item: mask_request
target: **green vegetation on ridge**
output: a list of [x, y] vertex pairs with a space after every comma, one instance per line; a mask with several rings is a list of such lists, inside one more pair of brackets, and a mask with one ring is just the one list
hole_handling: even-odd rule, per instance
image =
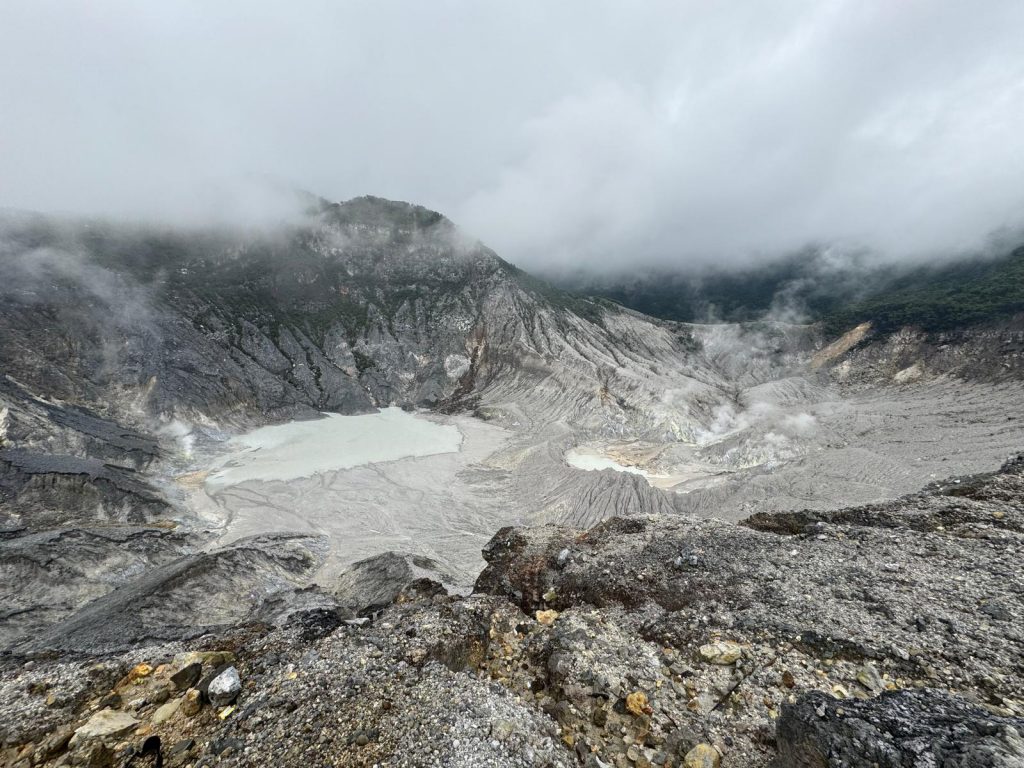
[[810, 252], [742, 270], [709, 272], [697, 275], [665, 272], [639, 276], [592, 279], [579, 278], [560, 281], [564, 288], [598, 295], [652, 316], [684, 322], [748, 322], [770, 317], [798, 322], [821, 322], [829, 334], [838, 334], [861, 322], [871, 321], [879, 332], [888, 333], [909, 325], [933, 333], [990, 322], [1024, 312], [1024, 246], [1000, 256], [904, 267], [890, 265], [868, 266], [855, 259], [839, 265], [824, 263], [818, 255]]
[[1024, 246], [1001, 258], [955, 263], [939, 266], [917, 268], [895, 279], [882, 290], [856, 302], [827, 314], [822, 318], [827, 331], [837, 333], [861, 322], [871, 321], [876, 329], [885, 334], [909, 325], [927, 331], [946, 331], [987, 322], [1024, 312]]

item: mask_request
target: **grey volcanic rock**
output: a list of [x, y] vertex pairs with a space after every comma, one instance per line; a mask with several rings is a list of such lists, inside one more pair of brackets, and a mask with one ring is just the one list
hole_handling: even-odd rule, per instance
[[[547, 671], [543, 690], [572, 706], [558, 720], [592, 745], [610, 742], [585, 714], [605, 698], [640, 691], [655, 703], [648, 728], [667, 734], [683, 724], [697, 741], [729, 737], [735, 754], [725, 764], [754, 766], [771, 757], [769, 726], [789, 697], [812, 689], [847, 700], [875, 696], [879, 690], [940, 686], [1007, 716], [1024, 716], [1024, 681], [1017, 659], [1024, 658], [1024, 607], [1016, 563], [1024, 554], [1024, 539], [1014, 523], [1022, 513], [1024, 463], [1015, 458], [996, 473], [945, 483], [888, 504], [808, 516], [795, 530], [764, 515], [745, 527], [673, 517], [609, 519], [586, 531], [555, 526], [501, 529], [483, 551], [488, 564], [477, 581], [476, 590], [506, 597], [532, 616], [553, 620], [552, 645], [525, 652]], [[730, 666], [707, 662], [717, 646], [735, 649]], [[860, 765], [853, 746], [847, 765]], [[783, 765], [831, 765], [812, 762]]]
[[81, 523], [111, 520], [132, 524], [146, 523], [167, 513], [170, 505], [152, 485], [134, 470], [106, 463], [96, 459], [13, 450], [0, 451], [0, 500], [4, 501], [5, 511], [16, 521], [37, 529], [74, 522]]
[[12, 364], [4, 375], [0, 376], [0, 410], [6, 411], [6, 416], [0, 420], [0, 448], [6, 443], [49, 453], [83, 455], [108, 460], [138, 469], [143, 468], [161, 455], [157, 439], [97, 414], [90, 409], [65, 403], [55, 402], [36, 396], [10, 377], [17, 366]]
[[21, 638], [36, 637], [43, 630], [66, 618], [86, 604], [137, 578], [149, 569], [163, 566], [195, 551], [194, 537], [156, 528], [117, 526], [113, 527], [68, 528], [24, 534], [0, 542], [0, 644], [9, 647]]
[[71, 616], [18, 646], [23, 653], [53, 650], [95, 653], [122, 651], [146, 641], [166, 641], [187, 637], [195, 637], [211, 630], [233, 625], [251, 618], [265, 596], [303, 584], [318, 565], [324, 549], [324, 543], [312, 537], [282, 534], [250, 538], [212, 552], [186, 556], [174, 562], [149, 570], [139, 577], [85, 606]]
[[340, 604], [353, 613], [361, 614], [378, 610], [394, 602], [404, 590], [417, 581], [454, 582], [454, 577], [443, 572], [439, 564], [422, 556], [403, 555], [395, 552], [385, 552], [380, 555], [360, 561], [354, 564], [339, 577], [333, 591]]
[[[204, 637], [147, 646], [145, 639], [125, 656], [100, 654], [101, 665], [40, 654], [26, 666], [0, 662], [0, 714], [4, 749], [38, 751], [47, 733], [80, 726], [111, 691], [111, 676], [130, 681], [140, 661], [149, 682], [114, 686], [141, 698], [159, 690], [189, 649], [215, 650], [210, 664], [234, 664], [245, 683], [245, 697], [224, 721], [207, 708], [189, 718], [154, 719], [158, 704], [145, 702], [131, 712], [169, 745], [191, 739], [188, 760], [218, 757], [218, 764], [298, 766], [327, 759], [341, 765], [402, 764], [425, 754], [442, 765], [678, 765], [700, 743], [721, 752], [723, 768], [848, 766], [1018, 765], [1024, 689], [1018, 662], [1024, 655], [1019, 564], [1024, 543], [1017, 529], [995, 525], [1018, 514], [1021, 461], [1013, 460], [1000, 471], [966, 481], [970, 514], [950, 517], [943, 485], [873, 510], [851, 509], [799, 532], [766, 530], [668, 515], [609, 519], [586, 531], [559, 526], [503, 528], [488, 545], [477, 594], [465, 597], [408, 587], [390, 604], [359, 625], [326, 616], [323, 592], [309, 592], [307, 606], [272, 628], [251, 614]], [[405, 558], [391, 554], [359, 565], [350, 584], [393, 589], [409, 575]], [[921, 530], [930, 506], [943, 512], [950, 527]], [[226, 556], [234, 576], [252, 561]], [[250, 581], [226, 588], [236, 604]], [[113, 625], [133, 627], [123, 616], [103, 611]], [[168, 620], [143, 598], [140, 611]], [[276, 593], [287, 604], [297, 592], [286, 588]], [[66, 698], [46, 698], [52, 690], [67, 691]], [[165, 602], [181, 592], [157, 592]], [[204, 681], [224, 671], [212, 665]]]
[[213, 706], [219, 707], [231, 704], [238, 696], [242, 688], [241, 680], [237, 669], [233, 666], [229, 666], [212, 679], [206, 689], [206, 694]]
[[973, 381], [1016, 381], [1024, 372], [1024, 313], [1006, 321], [963, 330], [928, 333], [910, 327], [879, 338], [874, 338], [869, 324], [866, 338], [868, 343], [859, 342], [840, 354], [822, 360], [823, 367], [834, 379], [858, 386], [873, 385], [884, 382], [904, 383], [950, 375]]
[[959, 768], [1014, 768], [1024, 765], [1024, 718], [994, 716], [990, 712], [939, 691], [923, 690], [890, 692], [866, 701], [840, 702], [825, 694], [814, 693], [801, 697], [797, 703], [784, 705], [777, 730], [779, 768], [810, 768], [814, 766], [836, 766], [894, 768], [936, 766], [955, 766]]
[[1019, 533], [1024, 532], [1024, 455], [1019, 455], [1005, 463], [999, 473], [983, 473], [971, 476], [954, 476], [932, 484], [919, 493], [903, 497], [898, 505], [886, 503], [831, 510], [803, 510], [795, 512], [759, 513], [747, 518], [742, 524], [756, 529], [781, 534], [815, 533], [815, 526], [827, 524], [867, 526], [881, 528], [911, 528], [915, 530], [931, 532], [981, 525], [1010, 530]]
[[274, 626], [285, 626], [297, 623], [314, 625], [314, 628], [324, 628], [331, 631], [344, 620], [353, 618], [354, 614], [352, 610], [341, 605], [335, 597], [322, 589], [319, 585], [313, 584], [305, 587], [287, 588], [278, 590], [266, 596], [250, 616], [251, 620]]

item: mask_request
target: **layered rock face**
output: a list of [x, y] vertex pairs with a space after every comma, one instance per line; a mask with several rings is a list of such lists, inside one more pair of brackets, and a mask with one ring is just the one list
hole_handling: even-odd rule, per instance
[[[488, 386], [513, 387], [525, 377], [537, 382], [551, 376], [574, 394], [606, 387], [613, 402], [625, 356], [649, 368], [693, 352], [693, 339], [680, 326], [659, 324], [605, 304], [570, 297], [524, 275], [477, 242], [468, 239], [439, 214], [414, 206], [369, 197], [340, 204], [314, 203], [306, 217], [271, 233], [215, 232], [186, 234], [91, 224], [77, 226], [34, 218], [7, 226], [3, 258], [8, 279], [2, 289], [0, 356], [18, 363], [11, 375], [32, 392], [75, 402], [97, 404], [103, 414], [124, 419], [151, 415], [224, 425], [250, 423], [326, 410], [349, 414], [387, 405], [451, 408], [470, 406]], [[561, 407], [594, 410], [569, 396]], [[634, 370], [623, 386], [643, 387]]]
[[909, 765], [973, 765], [1010, 766], [1024, 764], [1024, 718], [994, 716], [991, 712], [934, 690], [888, 692], [868, 701], [839, 704], [834, 698], [821, 694], [807, 696], [797, 704], [785, 706], [778, 730], [779, 764], [801, 766], [840, 764], [869, 764], [894, 768]]

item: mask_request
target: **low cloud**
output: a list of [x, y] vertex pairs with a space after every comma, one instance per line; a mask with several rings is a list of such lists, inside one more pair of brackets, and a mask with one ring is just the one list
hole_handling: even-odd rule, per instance
[[278, 2], [141, 4], [122, 0], [83, 4], [39, 0], [0, 9], [0, 101], [5, 109], [0, 141], [0, 206], [185, 222], [261, 221], [287, 215], [292, 201], [269, 194], [255, 176], [338, 199], [371, 193], [436, 207], [521, 267], [542, 271], [743, 264], [815, 243], [864, 248], [893, 260], [972, 249], [999, 229], [1024, 224], [1024, 94], [1024, 4], [1010, 0], [984, 3], [784, 0], [778, 3], [598, 2], [480, 4], [446, 0], [436, 3]]

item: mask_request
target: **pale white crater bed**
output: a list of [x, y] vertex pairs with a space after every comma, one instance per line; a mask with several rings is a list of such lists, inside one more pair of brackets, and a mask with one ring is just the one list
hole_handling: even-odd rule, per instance
[[587, 447], [575, 447], [566, 452], [566, 462], [572, 467], [588, 471], [598, 471], [608, 469], [636, 474], [647, 478], [651, 476], [649, 472], [634, 466], [630, 466], [620, 463], [610, 456], [595, 448]]
[[462, 435], [455, 425], [435, 423], [393, 406], [371, 414], [345, 416], [337, 414], [323, 414], [323, 418], [268, 426], [237, 436], [229, 442], [234, 449], [218, 461], [219, 468], [211, 471], [206, 480], [207, 488], [212, 491], [254, 480], [287, 480], [314, 475], [318, 473], [407, 458], [457, 452], [462, 445]]
[[502, 525], [555, 523], [587, 527], [610, 515], [684, 513], [736, 521], [754, 512], [845, 506], [893, 498], [951, 474], [993, 470], [1024, 443], [1024, 393], [1018, 385], [988, 385], [945, 378], [903, 386], [849, 391], [798, 376], [749, 386], [705, 409], [704, 426], [689, 438], [580, 428], [565, 416], [527, 411], [511, 398], [489, 408], [509, 413], [510, 430], [467, 415], [446, 416], [389, 409], [362, 416], [334, 416], [258, 429], [228, 441], [222, 453], [192, 475], [190, 504], [224, 544], [255, 534], [289, 531], [325, 535], [331, 550], [315, 581], [328, 587], [350, 563], [390, 550], [431, 559], [448, 585], [469, 588], [483, 565], [480, 550]]
[[733, 403], [715, 409], [707, 428], [692, 442], [627, 441], [597, 438], [570, 447], [564, 454], [565, 465], [576, 470], [609, 470], [642, 477], [654, 488], [671, 492], [677, 511], [738, 521], [754, 512], [836, 507], [880, 501], [918, 490], [929, 482], [955, 474], [993, 470], [1024, 445], [1024, 390], [1017, 384], [968, 383], [945, 377], [908, 386], [846, 391], [836, 388], [796, 387], [793, 379], [749, 388]]
[[326, 586], [350, 563], [389, 550], [429, 557], [440, 565], [448, 584], [469, 586], [482, 565], [480, 550], [497, 528], [509, 495], [494, 489], [504, 475], [480, 464], [509, 439], [506, 430], [466, 416], [445, 417], [405, 412], [397, 408], [388, 408], [373, 414], [350, 416], [331, 414], [319, 419], [265, 427], [237, 436], [227, 443], [228, 451], [214, 460], [204, 483], [192, 490], [191, 505], [219, 534], [220, 545], [260, 533], [291, 531], [326, 535], [331, 541], [330, 554], [316, 580]]

